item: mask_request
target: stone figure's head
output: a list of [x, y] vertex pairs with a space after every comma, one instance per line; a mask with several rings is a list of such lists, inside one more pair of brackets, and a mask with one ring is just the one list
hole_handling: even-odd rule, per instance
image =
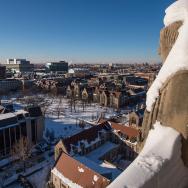
[[160, 46], [158, 51], [160, 56], [161, 56], [163, 62], [165, 61], [168, 55], [172, 48], [175, 43], [179, 33], [178, 34], [178, 30], [181, 26], [183, 22], [181, 21], [177, 21], [179, 22], [175, 22], [166, 27], [161, 30], [160, 35]]

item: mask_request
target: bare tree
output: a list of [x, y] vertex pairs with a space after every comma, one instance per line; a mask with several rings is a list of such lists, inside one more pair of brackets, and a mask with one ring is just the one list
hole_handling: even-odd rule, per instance
[[60, 115], [62, 110], [63, 110], [62, 105], [62, 96], [60, 94], [59, 98], [58, 111], [58, 119]]
[[57, 114], [58, 118], [58, 120], [60, 116], [62, 111], [63, 111], [62, 102], [62, 96], [59, 96], [59, 99], [58, 104], [55, 110]]
[[83, 99], [82, 100], [82, 101], [83, 113], [85, 108], [85, 103]]
[[43, 113], [44, 117], [45, 116], [50, 105], [53, 104], [54, 100], [54, 98], [50, 99], [52, 100], [44, 100], [44, 101], [41, 106]]
[[40, 106], [44, 104], [45, 102], [45, 98], [43, 96], [36, 94], [33, 96], [29, 96], [25, 97], [24, 101], [26, 105], [39, 105]]
[[70, 100], [71, 112], [72, 112], [73, 99], [72, 96]]
[[45, 116], [47, 111], [50, 104], [50, 103], [47, 102], [45, 105], [45, 106], [42, 107], [43, 115]]
[[15, 143], [12, 148], [11, 153], [12, 157], [15, 159], [19, 159], [23, 165], [24, 172], [25, 172], [26, 162], [26, 161], [30, 155], [31, 153], [32, 144], [29, 141], [26, 137], [21, 137], [18, 142]]
[[75, 97], [73, 100], [74, 108], [75, 113], [76, 112], [76, 108], [77, 100]]
[[72, 113], [73, 100], [73, 98], [72, 95], [68, 102], [70, 106], [71, 110]]

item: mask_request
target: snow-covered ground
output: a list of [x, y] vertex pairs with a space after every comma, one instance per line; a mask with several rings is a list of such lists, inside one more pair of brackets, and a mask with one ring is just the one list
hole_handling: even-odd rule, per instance
[[[131, 111], [131, 108], [123, 109], [118, 113], [112, 108], [104, 107], [102, 107], [98, 104], [94, 103], [90, 104], [86, 104], [86, 105], [83, 111], [83, 106], [82, 102], [78, 101], [75, 102], [75, 106], [73, 103], [72, 106], [72, 110], [71, 108], [71, 104], [70, 99], [64, 98], [60, 96], [55, 97], [43, 94], [37, 94], [35, 99], [40, 98], [42, 98], [41, 103], [37, 103], [40, 105], [45, 109], [45, 133], [47, 131], [46, 130], [53, 131], [54, 133], [55, 138], [71, 136], [83, 130], [84, 129], [79, 126], [79, 124], [82, 120], [91, 122], [96, 123], [99, 118], [99, 117], [103, 117], [108, 118], [116, 116], [120, 113], [123, 114], [128, 114], [129, 111]], [[30, 97], [35, 97], [34, 93], [28, 96], [24, 96], [20, 94], [17, 94], [16, 97], [13, 95], [4, 97], [4, 99], [11, 99], [13, 102], [14, 108], [15, 110], [19, 110], [23, 108], [26, 104], [24, 103], [27, 98]], [[128, 120], [128, 115], [124, 115], [125, 124]], [[17, 96], [22, 98], [16, 98]]]
[[82, 120], [91, 122], [96, 123], [99, 117], [103, 116], [109, 118], [117, 115], [117, 112], [116, 112], [111, 108], [102, 107], [95, 103], [91, 104], [87, 104], [84, 110], [81, 102], [77, 101], [74, 109], [74, 105], [72, 105], [72, 111], [71, 109], [70, 100], [65, 98], [55, 98], [46, 97], [45, 99], [48, 103], [49, 104], [46, 110], [45, 115], [46, 116], [45, 125], [46, 129], [53, 130], [56, 138], [62, 136], [60, 137], [65, 137], [70, 136], [79, 132], [83, 130], [84, 129], [79, 126], [79, 124]]
[[[78, 101], [74, 104], [72, 104], [72, 111], [71, 108], [70, 100], [66, 98], [58, 97], [54, 98], [47, 95], [41, 95], [39, 96], [44, 98], [43, 105], [48, 104], [44, 107], [45, 109], [45, 130], [53, 131], [54, 133], [55, 138], [71, 136], [83, 130], [84, 129], [79, 126], [79, 124], [82, 120], [87, 122], [87, 121], [91, 122], [96, 123], [99, 117], [104, 117], [108, 118], [116, 116], [118, 114], [112, 108], [102, 107], [98, 104], [94, 103], [90, 104], [87, 104], [83, 111], [83, 105], [82, 103]], [[12, 98], [14, 103], [14, 108], [17, 110], [21, 109], [25, 105], [23, 99], [18, 101], [14, 98]]]
[[[53, 166], [55, 161], [54, 160], [54, 156], [49, 156], [48, 154], [52, 151], [48, 151], [44, 153], [39, 157], [36, 157], [35, 161], [33, 158], [32, 167], [26, 169], [25, 174], [24, 172], [18, 173], [16, 173], [16, 169], [19, 169], [21, 165], [17, 163], [9, 167], [10, 168], [5, 171], [11, 175], [5, 182], [5, 185], [7, 185], [11, 183], [11, 182], [15, 182], [9, 186], [5, 186], [8, 188], [20, 188], [19, 182], [18, 184], [16, 181], [17, 179], [19, 174], [21, 174], [27, 176], [27, 178], [31, 183], [33, 185], [37, 188], [42, 188], [46, 187], [47, 179], [51, 169]], [[43, 155], [44, 159], [45, 160], [39, 163], [37, 160], [38, 159], [42, 157]], [[27, 163], [31, 163], [29, 160]], [[2, 175], [1, 173], [0, 175]]]
[[[53, 100], [49, 106], [46, 112], [46, 114], [52, 117], [53, 117], [53, 115], [57, 116], [58, 109], [60, 109], [60, 115], [76, 119], [82, 119], [90, 121], [92, 120], [96, 120], [101, 114], [102, 113], [106, 115], [107, 116], [113, 116], [118, 114], [110, 108], [102, 107], [95, 103], [89, 104], [87, 104], [83, 111], [83, 106], [81, 102], [77, 101], [75, 105], [75, 109], [74, 110], [74, 105], [72, 105], [72, 112], [71, 109], [70, 100], [65, 98], [57, 98]], [[50, 98], [49, 100], [51, 100]]]
[[37, 188], [45, 188], [49, 177], [48, 176], [50, 172], [52, 167], [52, 163], [47, 163], [47, 165], [45, 166], [39, 171], [35, 173], [28, 177], [28, 179], [32, 184], [33, 185]]
[[95, 104], [87, 105], [84, 110], [81, 103], [76, 104], [75, 107], [75, 111], [73, 106], [71, 112], [71, 107], [69, 103], [69, 100], [64, 98], [58, 98], [54, 100], [53, 100], [46, 110], [46, 117], [45, 124], [46, 130], [53, 130], [56, 138], [59, 137], [67, 137], [75, 134], [83, 130], [84, 129], [79, 126], [79, 124], [82, 120], [87, 121], [95, 122], [99, 118], [102, 113], [110, 114], [111, 116], [115, 115], [115, 113], [106, 108], [101, 108], [99, 105]]
[[[99, 117], [104, 116], [108, 118], [117, 115], [117, 111], [116, 113], [112, 108], [101, 107], [97, 104], [87, 104], [84, 110], [82, 105], [79, 101], [75, 106], [75, 110], [73, 105], [71, 111], [70, 101], [65, 98], [61, 98], [57, 97], [57, 98], [46, 96], [42, 96], [45, 100], [42, 102], [48, 104], [44, 107], [45, 109], [45, 133], [48, 129], [49, 132], [53, 131], [55, 139], [71, 136], [83, 130], [83, 127], [78, 125], [80, 122], [85, 121], [96, 123]], [[94, 169], [105, 172], [112, 172], [112, 179], [115, 179], [122, 171], [118, 170], [115, 166], [111, 165], [99, 160], [102, 155], [118, 145], [111, 143], [106, 143], [85, 157], [80, 157], [80, 161], [87, 163]], [[47, 160], [39, 164], [36, 164], [36, 166], [31, 168], [30, 171], [32, 171], [32, 168], [35, 169], [41, 168], [40, 170], [28, 177], [29, 181], [38, 188], [43, 188], [46, 182], [46, 178], [54, 161], [53, 157], [49, 158], [53, 162], [48, 162], [49, 160], [46, 156]], [[15, 110], [23, 109], [24, 105], [24, 100], [18, 100], [12, 97]], [[20, 186], [16, 183], [12, 185], [11, 184], [10, 188], [14, 187], [16, 188]], [[13, 178], [17, 178], [14, 175]], [[44, 132], [44, 136], [46, 135]]]
[[50, 118], [46, 118], [45, 120], [45, 124], [46, 130], [52, 131], [53, 130], [55, 138], [62, 137], [67, 137], [75, 134], [81, 131], [83, 129], [81, 128], [76, 124], [76, 120], [74, 119], [66, 118], [66, 117], [64, 118], [56, 119]]

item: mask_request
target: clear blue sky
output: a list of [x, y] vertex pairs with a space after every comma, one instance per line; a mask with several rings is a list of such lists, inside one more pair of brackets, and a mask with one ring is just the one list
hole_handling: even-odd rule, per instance
[[159, 41], [159, 32], [163, 25], [163, 20], [165, 8], [175, 0], [0, 0], [0, 61], [3, 62], [7, 58], [15, 57], [20, 58], [27, 58], [34, 62], [44, 62], [54, 60], [66, 60], [76, 62], [110, 62], [115, 61], [119, 62], [150, 61], [158, 61], [160, 60], [157, 54], [157, 50]]

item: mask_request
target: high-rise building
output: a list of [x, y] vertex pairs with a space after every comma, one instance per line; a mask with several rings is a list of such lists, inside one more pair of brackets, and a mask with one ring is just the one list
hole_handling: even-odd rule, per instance
[[31, 62], [29, 61], [28, 61], [25, 59], [7, 59], [7, 63], [5, 65], [7, 69], [12, 69], [10, 70], [17, 72], [15, 73], [20, 73], [33, 72], [34, 70], [34, 65], [29, 63]]
[[0, 65], [0, 79], [2, 79], [6, 78], [6, 66], [4, 66]]
[[60, 62], [51, 62], [46, 64], [47, 69], [52, 73], [67, 73], [68, 71], [68, 62], [62, 61], [58, 61]]

